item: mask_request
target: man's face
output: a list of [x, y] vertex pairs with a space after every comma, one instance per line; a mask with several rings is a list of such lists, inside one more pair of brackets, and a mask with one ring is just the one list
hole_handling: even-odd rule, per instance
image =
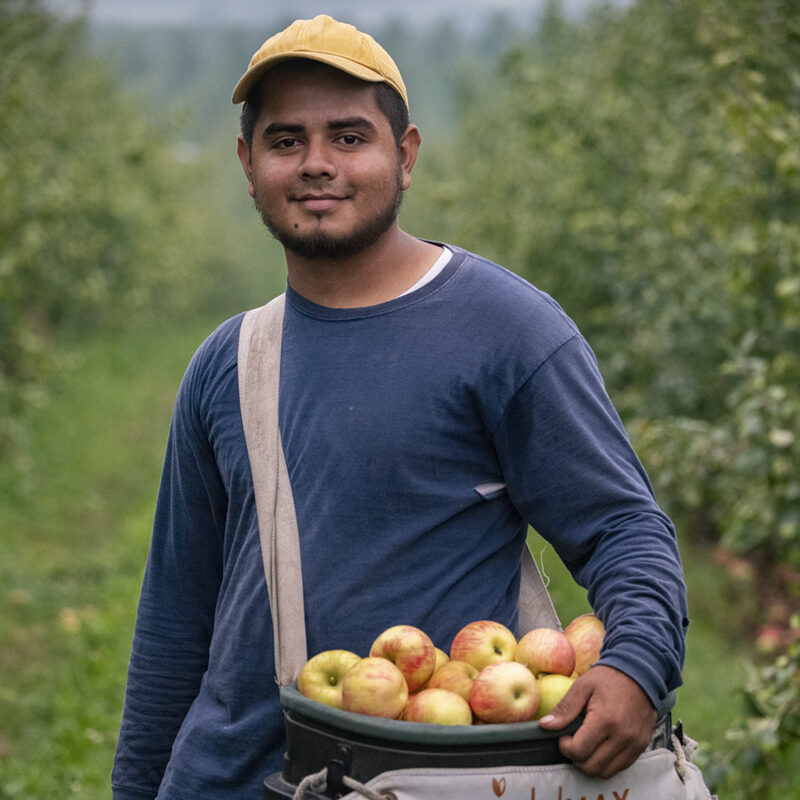
[[287, 250], [303, 258], [343, 259], [361, 252], [381, 238], [395, 223], [403, 192], [410, 183], [409, 144], [395, 142], [388, 120], [375, 103], [374, 86], [322, 65], [298, 70], [287, 65], [271, 70], [261, 82], [261, 112], [255, 127], [251, 149], [239, 141], [239, 155], [249, 181], [249, 191], [268, 228]]

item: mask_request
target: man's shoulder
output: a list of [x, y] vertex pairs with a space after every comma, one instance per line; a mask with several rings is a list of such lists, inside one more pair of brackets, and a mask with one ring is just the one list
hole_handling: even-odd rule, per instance
[[452, 245], [448, 245], [461, 259], [459, 272], [461, 277], [459, 289], [465, 304], [475, 308], [482, 314], [504, 320], [505, 325], [518, 325], [528, 328], [533, 324], [540, 331], [550, 329], [558, 335], [567, 338], [578, 333], [577, 326], [553, 297], [516, 272], [488, 258]]
[[245, 312], [241, 312], [227, 319], [216, 327], [202, 342], [191, 357], [181, 383], [180, 397], [184, 400], [200, 403], [222, 383], [228, 383], [237, 370], [239, 333]]
[[192, 358], [192, 364], [208, 366], [219, 360], [227, 361], [232, 353], [235, 355], [238, 349], [239, 332], [245, 312], [240, 312], [221, 323], [204, 339], [195, 352]]

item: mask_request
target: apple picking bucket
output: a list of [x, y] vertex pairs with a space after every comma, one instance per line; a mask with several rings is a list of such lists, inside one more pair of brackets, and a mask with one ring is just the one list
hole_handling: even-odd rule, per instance
[[[567, 764], [558, 747], [558, 736], [577, 730], [579, 721], [560, 731], [546, 731], [535, 721], [520, 723], [449, 726], [384, 719], [339, 710], [302, 696], [294, 684], [280, 688], [287, 741], [283, 770], [267, 777], [263, 785], [263, 800], [281, 800], [294, 797], [298, 787], [303, 780], [326, 770], [324, 787], [315, 786], [303, 795], [306, 800], [336, 798], [348, 794], [353, 780], [363, 785], [382, 773], [406, 769], [469, 769], [499, 767], [522, 767]], [[672, 695], [659, 711], [659, 719], [665, 736], [654, 745], [667, 748], [670, 737], [670, 710], [675, 699]]]

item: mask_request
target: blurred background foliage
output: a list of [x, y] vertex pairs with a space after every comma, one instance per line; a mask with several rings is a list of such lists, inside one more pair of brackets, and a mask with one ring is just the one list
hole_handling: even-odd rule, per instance
[[244, 263], [241, 215], [225, 216], [230, 199], [222, 192], [209, 194], [215, 183], [215, 167], [174, 135], [179, 129], [179, 112], [155, 117], [147, 112], [140, 94], [122, 89], [110, 66], [89, 51], [87, 27], [82, 20], [62, 22], [42, 10], [34, 0], [6, 0], [0, 7], [0, 318], [0, 454], [24, 458], [24, 411], [44, 401], [44, 381], [64, 365], [70, 341], [135, 318], [137, 325], [168, 315], [177, 317], [217, 307], [255, 287], [252, 265]]
[[693, 516], [695, 528], [740, 553], [757, 549], [765, 556], [764, 570], [800, 569], [800, 493], [798, 421], [800, 323], [800, 19], [793, 2], [637, 2], [626, 11], [598, 11], [580, 25], [568, 24], [553, 7], [531, 42], [506, 54], [496, 90], [468, 108], [456, 145], [442, 149], [421, 173], [413, 200], [425, 209], [419, 218], [421, 232], [460, 241], [510, 265], [554, 296], [578, 322], [597, 353], [609, 388], [674, 512]]
[[[469, 37], [446, 22], [423, 33], [397, 21], [374, 35], [397, 56], [425, 142], [402, 215], [403, 226], [417, 235], [459, 243], [511, 268], [554, 296], [584, 331], [663, 505], [675, 519], [688, 549], [687, 573], [696, 584], [695, 615], [732, 630], [736, 649], [750, 653], [754, 665], [729, 702], [736, 718], [723, 713], [705, 729], [704, 769], [725, 798], [796, 797], [800, 707], [800, 217], [800, 19], [795, 0], [642, 0], [624, 5], [598, 5], [581, 18], [567, 17], [556, 1], [526, 30], [499, 15]], [[148, 518], [165, 430], [149, 423], [167, 418], [177, 378], [200, 334], [232, 313], [264, 301], [283, 285], [282, 256], [263, 233], [246, 195], [232, 149], [238, 126], [228, 93], [263, 33], [236, 29], [91, 30], [84, 22], [58, 20], [33, 0], [6, 0], [0, 7], [0, 359], [0, 521], [9, 532], [0, 546], [0, 668], [16, 679], [0, 681], [0, 704], [8, 704], [0, 728], [0, 797], [45, 797], [61, 786], [33, 782], [12, 759], [42, 738], [33, 720], [52, 720], [28, 695], [49, 671], [26, 667], [25, 657], [42, 653], [48, 627], [32, 609], [39, 601], [57, 621], [54, 641], [86, 634], [74, 658], [94, 664], [86, 693], [104, 692], [105, 704], [67, 745], [61, 773], [80, 797], [103, 797], [134, 610], [132, 604], [146, 549]], [[94, 577], [104, 592], [122, 592], [117, 603], [64, 575], [72, 551], [62, 540], [68, 528], [71, 546], [97, 548], [112, 528], [129, 549], [105, 550]], [[56, 552], [46, 581], [41, 550], [29, 552], [31, 535]], [[101, 396], [108, 405], [109, 429], [85, 410]], [[87, 741], [101, 750], [93, 771], [78, 766]], [[48, 462], [41, 453], [47, 441], [70, 446]], [[65, 473], [94, 483], [80, 499]], [[91, 711], [75, 697], [61, 712], [85, 716]], [[76, 458], [82, 443], [96, 452]], [[44, 497], [58, 507], [46, 517]]]

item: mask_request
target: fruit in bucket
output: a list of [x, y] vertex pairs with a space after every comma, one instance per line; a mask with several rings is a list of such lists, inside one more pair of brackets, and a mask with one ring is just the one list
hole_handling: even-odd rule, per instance
[[410, 625], [395, 625], [380, 634], [371, 646], [369, 656], [374, 657], [381, 657], [393, 663], [405, 677], [409, 693], [419, 688], [433, 675], [436, 659], [435, 647], [429, 636], [420, 629]]
[[306, 663], [298, 677], [297, 688], [304, 696], [346, 711], [393, 719], [461, 725], [524, 722], [540, 719], [558, 704], [577, 678], [598, 660], [605, 631], [600, 619], [590, 613], [579, 615], [562, 632], [548, 628], [537, 628], [523, 635], [518, 642], [509, 628], [493, 620], [478, 620], [463, 626], [454, 637], [449, 654], [435, 646], [430, 637], [419, 628], [404, 624], [391, 626], [378, 635], [365, 659], [348, 650], [330, 650], [317, 654]]
[[435, 660], [434, 671], [429, 679], [414, 691], [414, 694], [426, 688], [429, 688], [429, 684], [432, 679], [434, 674], [443, 666], [449, 662], [449, 657], [446, 652], [437, 647], [435, 650]]
[[474, 679], [478, 674], [478, 670], [470, 664], [463, 661], [451, 660], [437, 670], [428, 682], [428, 688], [439, 688], [455, 692], [468, 701]]
[[403, 717], [407, 721], [449, 725], [472, 725], [472, 711], [469, 704], [461, 695], [449, 690], [437, 688], [428, 688], [410, 696]]
[[540, 701], [534, 718], [538, 720], [554, 709], [574, 683], [575, 678], [559, 674], [544, 674], [537, 679], [537, 684], [539, 689]]
[[575, 651], [572, 644], [565, 634], [555, 629], [541, 627], [530, 631], [524, 635], [516, 646], [514, 660], [526, 665], [536, 677], [544, 673], [555, 673], [567, 676], [571, 675], [575, 668], [576, 658]]
[[298, 690], [306, 697], [336, 708], [342, 708], [342, 679], [347, 671], [362, 658], [355, 653], [342, 649], [324, 651], [314, 656], [306, 662], [298, 676], [297, 683]]
[[490, 620], [479, 620], [467, 624], [456, 634], [450, 649], [450, 660], [466, 661], [479, 670], [491, 664], [502, 662], [509, 662], [513, 660], [517, 642], [516, 637], [507, 627], [498, 622]]
[[539, 691], [536, 679], [527, 667], [517, 662], [510, 661], [491, 664], [480, 671], [473, 682], [469, 703], [476, 716], [484, 723], [499, 723], [520, 722], [532, 720], [539, 704]]
[[385, 718], [395, 719], [401, 717], [409, 696], [406, 680], [401, 671], [389, 660], [379, 657], [367, 657], [354, 664], [345, 674], [342, 680], [342, 708], [347, 711]]
[[585, 673], [599, 658], [605, 632], [604, 626], [600, 619], [589, 612], [578, 616], [569, 623], [564, 630], [565, 635], [573, 645], [576, 655], [575, 673], [579, 676]]

